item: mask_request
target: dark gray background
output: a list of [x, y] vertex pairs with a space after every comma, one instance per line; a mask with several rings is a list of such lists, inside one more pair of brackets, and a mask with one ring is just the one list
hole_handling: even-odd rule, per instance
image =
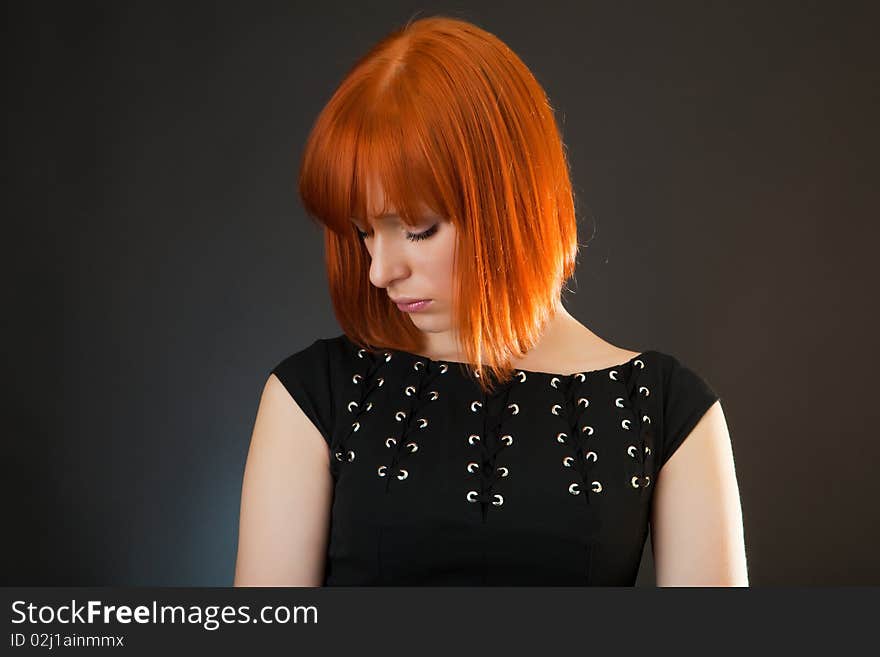
[[[261, 388], [274, 364], [318, 338], [338, 335], [323, 268], [320, 233], [305, 219], [294, 192], [298, 158], [311, 123], [355, 58], [410, 16], [443, 13], [473, 21], [506, 41], [544, 84], [563, 127], [582, 224], [580, 265], [566, 302], [573, 315], [621, 348], [671, 352], [702, 375], [720, 394], [731, 431], [742, 498], [752, 585], [880, 584], [878, 488], [880, 380], [875, 303], [878, 202], [878, 62], [870, 3], [756, 2], [375, 3], [8, 3], [6, 20], [8, 141], [4, 241], [12, 272], [4, 277], [7, 506], [4, 583], [26, 585], [230, 585], [233, 575], [242, 472]], [[638, 584], [654, 584], [649, 539]]]

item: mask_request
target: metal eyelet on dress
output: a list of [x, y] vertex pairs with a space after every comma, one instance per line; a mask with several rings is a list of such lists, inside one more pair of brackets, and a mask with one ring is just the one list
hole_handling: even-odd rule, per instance
[[503, 466], [499, 466], [496, 470], [501, 473], [500, 477], [507, 477], [509, 473], [509, 472], [508, 468]]
[[557, 441], [562, 444], [566, 443], [565, 438], [567, 438], [567, 434], [563, 432], [561, 432], [557, 434]]
[[507, 434], [501, 437], [501, 441], [505, 443], [508, 447], [509, 446], [513, 444], [513, 438], [511, 435]]
[[482, 408], [482, 403], [478, 401], [473, 401], [470, 406], [470, 409], [474, 412], [478, 412], [477, 408], [474, 407], [476, 406]]
[[407, 478], [408, 476], [408, 471], [404, 469], [400, 469], [398, 474], [397, 477], [399, 480], [403, 480]]
[[[568, 488], [568, 491], [572, 494], [576, 495], [581, 492], [579, 486], [577, 482], [572, 482]], [[601, 483], [598, 481], [591, 482], [591, 492], [600, 493], [603, 488]]]
[[561, 404], [554, 404], [551, 408], [551, 413], [555, 415], [559, 415], [559, 412], [561, 408]]
[[565, 456], [562, 460], [564, 467], [570, 467], [574, 460], [573, 457], [569, 456]]
[[412, 454], [418, 450], [418, 446], [416, 442], [412, 441], [406, 444]]
[[478, 474], [480, 470], [480, 467], [478, 463], [474, 462], [469, 462], [467, 465], [467, 471], [472, 474]]
[[508, 405], [508, 408], [512, 408], [513, 410], [512, 415], [517, 415], [519, 412], [519, 405], [515, 403], [513, 403]]
[[627, 453], [634, 458], [637, 458], [637, 449], [635, 445], [630, 445], [627, 449]]
[[494, 506], [501, 506], [503, 503], [503, 496], [499, 494], [495, 494], [494, 497], [497, 500], [492, 502]]
[[469, 502], [476, 502], [475, 496], [479, 495], [478, 494], [476, 490], [472, 490], [467, 493], [466, 497]]
[[401, 422], [406, 418], [406, 412], [402, 410], [400, 410], [395, 413], [395, 417], [396, 421]]
[[335, 454], [336, 459], [341, 462], [342, 461], [352, 462], [355, 458], [355, 453], [352, 449], [347, 452], [346, 458], [343, 458], [343, 452], [337, 451]]
[[395, 445], [397, 444], [397, 440], [393, 437], [388, 437], [385, 442], [386, 447], [391, 448]]
[[475, 445], [477, 441], [478, 443], [481, 439], [480, 435], [473, 434], [468, 437], [468, 443], [471, 445]]
[[590, 451], [585, 454], [585, 460], [591, 460], [594, 462], [596, 462], [598, 458], [596, 452]]

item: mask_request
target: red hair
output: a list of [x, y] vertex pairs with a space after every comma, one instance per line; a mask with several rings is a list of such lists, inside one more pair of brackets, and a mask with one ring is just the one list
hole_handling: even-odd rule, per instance
[[511, 359], [522, 357], [536, 344], [555, 309], [566, 281], [574, 274], [578, 250], [575, 206], [564, 147], [547, 94], [520, 58], [496, 36], [464, 20], [434, 15], [414, 21], [390, 33], [354, 64], [316, 120], [305, 145], [299, 179], [299, 193], [307, 214], [324, 227], [325, 255], [330, 293], [338, 322], [351, 341], [368, 350], [388, 348], [424, 354], [424, 333], [369, 280], [370, 258], [350, 219], [367, 217], [367, 188], [373, 175], [405, 224], [418, 226], [424, 206], [453, 222], [458, 234], [453, 322], [461, 350], [484, 390], [493, 390], [493, 380], [507, 381], [512, 374]]

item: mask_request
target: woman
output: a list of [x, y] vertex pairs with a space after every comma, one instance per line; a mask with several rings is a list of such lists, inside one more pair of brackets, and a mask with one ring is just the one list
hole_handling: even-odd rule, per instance
[[298, 187], [305, 209], [323, 225], [330, 293], [343, 334], [317, 341], [276, 365], [263, 388], [244, 476], [235, 585], [633, 585], [650, 523], [658, 585], [747, 585], [742, 519], [730, 440], [718, 396], [700, 376], [665, 352], [624, 350], [600, 338], [568, 313], [560, 300], [565, 283], [574, 274], [578, 247], [575, 208], [564, 149], [546, 93], [518, 57], [495, 36], [462, 20], [433, 16], [412, 22], [382, 40], [352, 68], [316, 121], [305, 148]]

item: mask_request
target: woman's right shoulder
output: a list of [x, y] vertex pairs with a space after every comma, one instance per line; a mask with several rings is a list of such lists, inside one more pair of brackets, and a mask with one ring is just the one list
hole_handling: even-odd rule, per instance
[[339, 370], [346, 361], [347, 344], [344, 334], [339, 336], [317, 338], [307, 345], [285, 356], [268, 373], [275, 376], [290, 396], [320, 432], [329, 445], [331, 441], [335, 424], [335, 406], [334, 402]]
[[281, 356], [270, 372], [283, 381], [286, 375], [296, 372], [308, 372], [317, 369], [330, 369], [337, 368], [343, 364], [350, 353], [351, 345], [344, 333], [337, 336], [316, 338], [305, 346]]

